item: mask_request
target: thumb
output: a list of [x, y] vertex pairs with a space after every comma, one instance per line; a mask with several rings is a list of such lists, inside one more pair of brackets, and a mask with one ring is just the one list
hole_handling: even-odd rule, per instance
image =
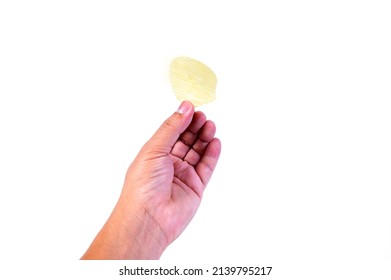
[[168, 118], [160, 127], [155, 133], [149, 141], [149, 144], [153, 147], [165, 152], [170, 152], [175, 143], [178, 139], [181, 133], [184, 132], [191, 122], [194, 112], [194, 108], [191, 102], [187, 101], [183, 101], [177, 111]]

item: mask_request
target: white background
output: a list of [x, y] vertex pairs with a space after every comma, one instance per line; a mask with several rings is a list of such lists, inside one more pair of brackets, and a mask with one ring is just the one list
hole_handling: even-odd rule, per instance
[[217, 124], [217, 134], [223, 145], [220, 161], [196, 216], [185, 232], [167, 250], [158, 264], [181, 264], [185, 267], [223, 265], [274, 266], [272, 279], [388, 279], [391, 265], [391, 211], [390, 200], [391, 134], [390, 130], [391, 110], [391, 9], [387, 1], [3, 1], [0, 5], [0, 211], [1, 225], [0, 242], [1, 272], [16, 279], [56, 270], [55, 280], [65, 272], [84, 273], [114, 279], [122, 262], [83, 264], [78, 261], [111, 212], [121, 190], [126, 169], [142, 145], [179, 104], [171, 90], [168, 77], [169, 62], [175, 57], [185, 55], [202, 61], [214, 70], [218, 78], [216, 102], [198, 108]]

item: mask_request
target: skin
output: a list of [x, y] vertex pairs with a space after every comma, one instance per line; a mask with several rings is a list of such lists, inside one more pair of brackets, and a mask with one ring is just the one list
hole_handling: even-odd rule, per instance
[[200, 204], [204, 190], [211, 177], [219, 158], [221, 147], [220, 140], [214, 137], [216, 129], [215, 124], [211, 121], [200, 111], [194, 113], [194, 107], [190, 102], [184, 101], [176, 112], [166, 120], [147, 143], [143, 147], [127, 171], [123, 188], [119, 199], [111, 215], [81, 259], [159, 259], [164, 251], [184, 230], [195, 214]]

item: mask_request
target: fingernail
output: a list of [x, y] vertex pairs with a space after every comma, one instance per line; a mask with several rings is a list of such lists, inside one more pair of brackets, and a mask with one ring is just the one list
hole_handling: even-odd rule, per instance
[[192, 106], [190, 102], [184, 101], [183, 101], [177, 111], [178, 113], [183, 114], [184, 114], [189, 111], [190, 108], [191, 110], [191, 106]]

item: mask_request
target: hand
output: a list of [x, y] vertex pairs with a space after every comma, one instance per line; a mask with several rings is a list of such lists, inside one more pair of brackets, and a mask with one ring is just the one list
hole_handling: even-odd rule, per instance
[[191, 102], [184, 101], [176, 113], [167, 119], [148, 142], [144, 146], [134, 161], [130, 166], [126, 175], [124, 186], [119, 200], [111, 216], [86, 253], [83, 258], [103, 258], [154, 259], [159, 258], [166, 247], [180, 235], [192, 218], [199, 207], [204, 190], [213, 172], [218, 160], [221, 148], [220, 141], [214, 137], [216, 128], [213, 122], [208, 120], [202, 112], [195, 112]]

